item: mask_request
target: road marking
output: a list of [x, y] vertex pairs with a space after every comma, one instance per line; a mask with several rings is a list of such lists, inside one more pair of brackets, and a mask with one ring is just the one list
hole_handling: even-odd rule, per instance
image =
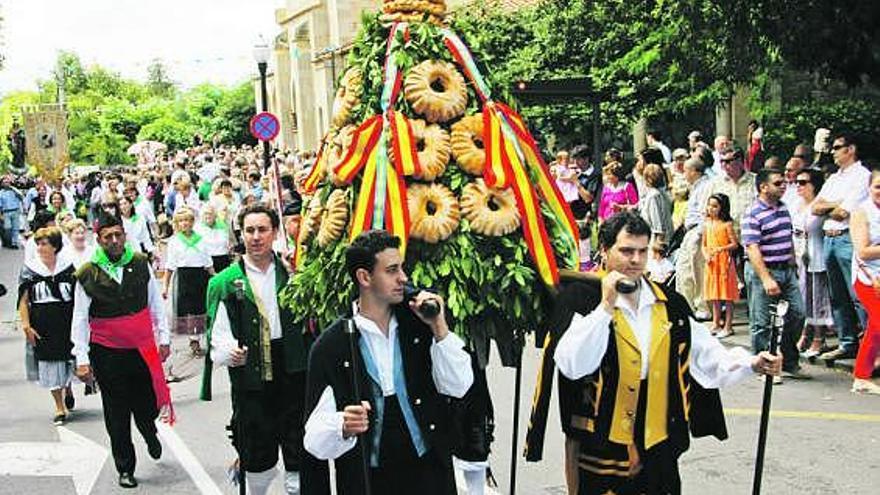
[[223, 495], [222, 492], [210, 477], [194, 455], [173, 429], [166, 424], [161, 422], [157, 422], [157, 427], [159, 435], [164, 441], [165, 445], [173, 452], [178, 461], [190, 477], [200, 492], [205, 495]]
[[72, 477], [77, 495], [89, 495], [108, 456], [108, 449], [60, 425], [57, 429], [60, 442], [13, 442], [0, 444], [0, 475], [31, 476]]
[[[812, 411], [801, 411], [771, 410], [771, 417], [789, 418], [796, 419], [807, 419], [838, 420], [860, 422], [880, 422], [880, 415], [874, 414], [841, 413]], [[750, 416], [760, 416], [762, 410], [758, 409], [730, 408], [725, 408], [724, 412], [731, 415]]]

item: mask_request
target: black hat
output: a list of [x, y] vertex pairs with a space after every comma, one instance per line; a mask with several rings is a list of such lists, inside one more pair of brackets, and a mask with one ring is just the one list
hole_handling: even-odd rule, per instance
[[301, 197], [297, 194], [295, 194], [291, 201], [286, 204], [283, 210], [283, 216], [288, 216], [301, 215], [302, 205]]
[[98, 212], [95, 222], [95, 232], [99, 234], [102, 229], [117, 226], [122, 226], [123, 224], [121, 218], [117, 215], [113, 215], [102, 210]]

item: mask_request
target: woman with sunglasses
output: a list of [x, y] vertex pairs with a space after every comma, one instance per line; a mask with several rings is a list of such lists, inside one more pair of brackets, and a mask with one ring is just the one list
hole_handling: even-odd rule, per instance
[[812, 208], [818, 194], [824, 183], [824, 174], [816, 169], [805, 169], [796, 174], [795, 185], [799, 200], [795, 201], [789, 206], [791, 215], [794, 240], [795, 256], [798, 268], [798, 279], [805, 303], [805, 326], [797, 346], [803, 357], [812, 360], [825, 351], [825, 337], [826, 329], [833, 325], [828, 281], [823, 249], [824, 235], [822, 227], [825, 218], [812, 214]]
[[855, 363], [852, 392], [880, 395], [880, 385], [871, 380], [878, 355], [880, 355], [880, 171], [875, 170], [870, 174], [869, 196], [854, 213], [850, 224], [854, 250], [853, 263], [853, 274], [855, 291], [867, 313], [867, 322]]

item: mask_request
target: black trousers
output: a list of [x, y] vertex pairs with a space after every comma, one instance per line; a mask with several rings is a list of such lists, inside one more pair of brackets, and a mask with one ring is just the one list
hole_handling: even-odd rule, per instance
[[456, 495], [456, 490], [450, 455], [443, 459], [437, 459], [430, 450], [423, 457], [418, 457], [396, 396], [387, 396], [385, 400], [382, 437], [380, 446], [379, 467], [372, 468], [370, 473], [372, 493], [387, 495], [400, 495], [417, 493], [421, 495]]
[[212, 256], [212, 260], [213, 266], [215, 273], [219, 273], [226, 268], [231, 264], [231, 259], [230, 255], [219, 255], [215, 256]]
[[145, 438], [156, 435], [155, 419], [159, 416], [150, 374], [146, 364], [136, 349], [113, 349], [92, 343], [89, 355], [92, 368], [100, 386], [105, 424], [111, 443], [111, 448], [117, 472], [133, 473], [136, 465], [135, 453], [131, 438], [131, 420], [133, 415], [136, 427]]
[[243, 431], [234, 430], [233, 435], [240, 434], [242, 442], [234, 441], [237, 449], [241, 444], [244, 450], [240, 455], [245, 471], [260, 472], [271, 468], [276, 465], [280, 448], [286, 471], [299, 471], [303, 455], [305, 379], [305, 372], [290, 374], [285, 372], [283, 347], [282, 341], [272, 341], [273, 381], [263, 383], [263, 390], [251, 390], [236, 394], [234, 401], [233, 429], [242, 420]]

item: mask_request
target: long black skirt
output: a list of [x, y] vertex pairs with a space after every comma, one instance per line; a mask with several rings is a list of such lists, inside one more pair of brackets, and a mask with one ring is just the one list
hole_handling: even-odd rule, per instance
[[185, 316], [200, 316], [205, 314], [206, 310], [206, 292], [210, 275], [203, 267], [182, 267], [177, 269], [176, 275], [175, 308], [175, 316], [179, 318]]

